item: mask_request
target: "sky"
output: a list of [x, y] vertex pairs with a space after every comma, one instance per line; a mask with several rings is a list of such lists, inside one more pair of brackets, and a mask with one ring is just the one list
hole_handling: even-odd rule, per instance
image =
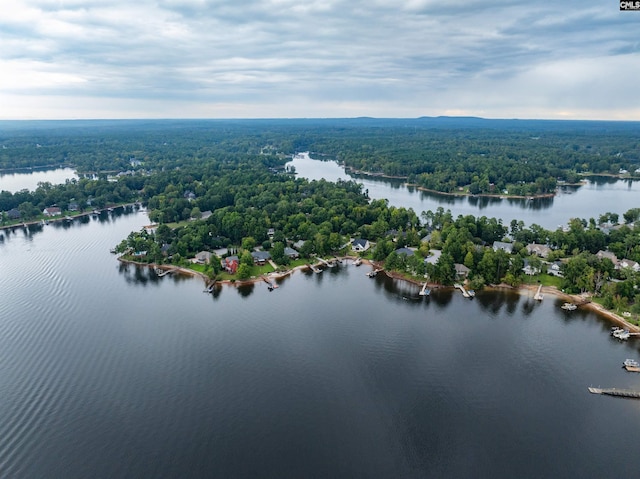
[[640, 12], [620, 11], [616, 0], [304, 0], [9, 0], [3, 6], [0, 21], [0, 119], [165, 118], [308, 118], [458, 116], [509, 118], [640, 120]]

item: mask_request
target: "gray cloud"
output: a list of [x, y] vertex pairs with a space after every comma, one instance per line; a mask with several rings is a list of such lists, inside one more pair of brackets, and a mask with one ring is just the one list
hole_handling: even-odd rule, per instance
[[[281, 116], [413, 116], [455, 113], [497, 117], [639, 118], [640, 101], [615, 86], [614, 79], [635, 81], [638, 70], [637, 14], [619, 11], [615, 3], [592, 0], [557, 3], [549, 0], [530, 2], [512, 0], [462, 1], [405, 0], [401, 2], [328, 0], [154, 0], [14, 0], [0, 19], [0, 104], [3, 117], [154, 116]], [[85, 98], [81, 107], [74, 98]]]

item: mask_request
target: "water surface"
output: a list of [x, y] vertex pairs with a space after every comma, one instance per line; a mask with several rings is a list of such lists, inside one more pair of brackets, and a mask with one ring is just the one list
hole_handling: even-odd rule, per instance
[[41, 182], [48, 182], [53, 185], [65, 183], [68, 180], [79, 178], [72, 168], [59, 168], [57, 169], [37, 169], [23, 170], [11, 172], [0, 172], [0, 191], [8, 191], [12, 193], [25, 189], [32, 191], [36, 189]]
[[640, 458], [631, 452], [640, 428], [640, 402], [588, 394], [587, 385], [640, 388], [640, 377], [620, 368], [625, 357], [639, 358], [638, 342], [619, 343], [608, 336], [609, 325], [588, 311], [563, 312], [551, 296], [539, 304], [527, 295], [480, 293], [471, 301], [452, 291], [435, 291], [430, 300], [418, 300], [418, 287], [384, 278], [366, 278], [367, 266], [344, 265], [318, 274], [296, 273], [270, 293], [263, 282], [244, 288], [225, 287], [205, 295], [201, 280], [167, 276], [158, 279], [150, 269], [120, 265], [108, 251], [123, 237], [149, 222], [143, 213], [124, 215], [112, 215], [12, 232], [0, 244], [0, 464], [3, 477], [46, 478], [331, 477], [432, 478], [453, 477], [633, 477], [640, 466]]
[[600, 178], [588, 180], [586, 184], [580, 187], [561, 187], [555, 197], [534, 199], [472, 197], [468, 196], [458, 197], [422, 191], [405, 185], [404, 181], [384, 179], [346, 173], [343, 167], [332, 161], [322, 161], [313, 159], [306, 155], [298, 155], [287, 165], [294, 166], [299, 176], [311, 179], [324, 179], [332, 181], [353, 179], [362, 185], [372, 199], [387, 199], [392, 206], [411, 208], [418, 214], [428, 210], [436, 211], [438, 207], [451, 210], [454, 216], [467, 215], [494, 217], [501, 219], [505, 225], [514, 219], [524, 221], [526, 225], [537, 224], [551, 230], [567, 223], [570, 218], [598, 219], [599, 215], [608, 212], [618, 213], [622, 221], [622, 214], [631, 208], [640, 207], [640, 182], [624, 181], [611, 178]]

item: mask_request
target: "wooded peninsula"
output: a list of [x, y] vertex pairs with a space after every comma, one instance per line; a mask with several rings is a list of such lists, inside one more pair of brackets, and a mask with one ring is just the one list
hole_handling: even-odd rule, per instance
[[514, 220], [507, 225], [492, 217], [456, 216], [442, 209], [420, 212], [388, 205], [386, 200], [371, 200], [356, 181], [306, 181], [284, 166], [294, 154], [308, 150], [353, 169], [373, 174], [406, 178], [408, 182], [437, 191], [474, 194], [537, 195], [553, 193], [559, 183], [577, 183], [587, 174], [607, 174], [640, 179], [640, 124], [631, 122], [580, 122], [485, 120], [473, 118], [425, 118], [410, 120], [360, 119], [348, 120], [145, 121], [0, 122], [0, 169], [72, 165], [81, 177], [60, 185], [41, 183], [34, 191], [0, 192], [1, 221], [4, 226], [42, 218], [46, 209], [53, 207], [66, 214], [138, 201], [147, 207], [153, 226], [130, 234], [116, 249], [123, 257], [143, 263], [169, 264], [192, 268], [214, 279], [242, 279], [311, 262], [314, 257], [348, 254], [362, 256], [413, 279], [446, 285], [465, 280], [474, 290], [490, 284], [548, 283], [571, 293], [589, 293], [606, 308], [627, 313], [636, 324], [640, 310], [640, 208], [633, 204], [622, 216], [604, 211], [591, 218], [568, 218], [565, 227], [553, 231]]

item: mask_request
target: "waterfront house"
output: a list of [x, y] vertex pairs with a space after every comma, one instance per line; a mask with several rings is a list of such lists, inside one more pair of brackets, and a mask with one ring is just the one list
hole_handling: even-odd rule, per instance
[[547, 274], [555, 276], [562, 277], [561, 267], [562, 263], [558, 260], [549, 265], [547, 269]]
[[398, 255], [404, 255], [407, 257], [415, 255], [413, 250], [409, 248], [403, 247], [404, 248], [399, 248], [395, 250], [395, 253]]
[[201, 251], [195, 255], [194, 262], [200, 264], [206, 264], [210, 263], [210, 261], [213, 255], [211, 252], [207, 251]]
[[52, 207], [45, 208], [43, 211], [43, 215], [50, 217], [57, 216], [62, 214], [62, 212], [60, 208], [56, 206], [50, 206]]
[[221, 260], [221, 266], [227, 273], [232, 274], [236, 274], [239, 264], [239, 260], [238, 256], [234, 255], [233, 256], [229, 256]]
[[512, 253], [513, 249], [513, 244], [511, 243], [504, 242], [498, 241], [494, 241], [493, 246], [492, 246], [494, 251], [502, 250], [510, 254]]
[[290, 258], [291, 259], [295, 259], [299, 258], [300, 255], [299, 254], [295, 249], [289, 247], [285, 247], [284, 250], [284, 254]]
[[455, 263], [454, 266], [455, 268], [456, 278], [461, 279], [466, 279], [470, 271], [470, 269], [463, 264]]
[[529, 255], [535, 254], [540, 257], [546, 258], [551, 252], [551, 248], [545, 245], [538, 244], [532, 243], [526, 246], [527, 251]]
[[271, 259], [271, 255], [269, 252], [265, 251], [255, 251], [250, 253], [253, 258], [254, 262], [254, 264], [260, 265], [264, 265], [268, 261]]
[[19, 210], [15, 208], [12, 208], [6, 212], [7, 217], [11, 220], [15, 220], [20, 218], [21, 216], [21, 214]]
[[69, 203], [68, 206], [67, 210], [71, 212], [74, 212], [79, 210], [79, 204], [74, 201], [73, 201]]
[[529, 261], [525, 259], [524, 262], [524, 266], [522, 269], [524, 273], [531, 276], [540, 273], [540, 268], [534, 267], [531, 265]]
[[354, 252], [362, 252], [366, 251], [370, 248], [370, 244], [368, 240], [360, 238], [358, 238], [353, 240], [352, 244], [352, 248]]

